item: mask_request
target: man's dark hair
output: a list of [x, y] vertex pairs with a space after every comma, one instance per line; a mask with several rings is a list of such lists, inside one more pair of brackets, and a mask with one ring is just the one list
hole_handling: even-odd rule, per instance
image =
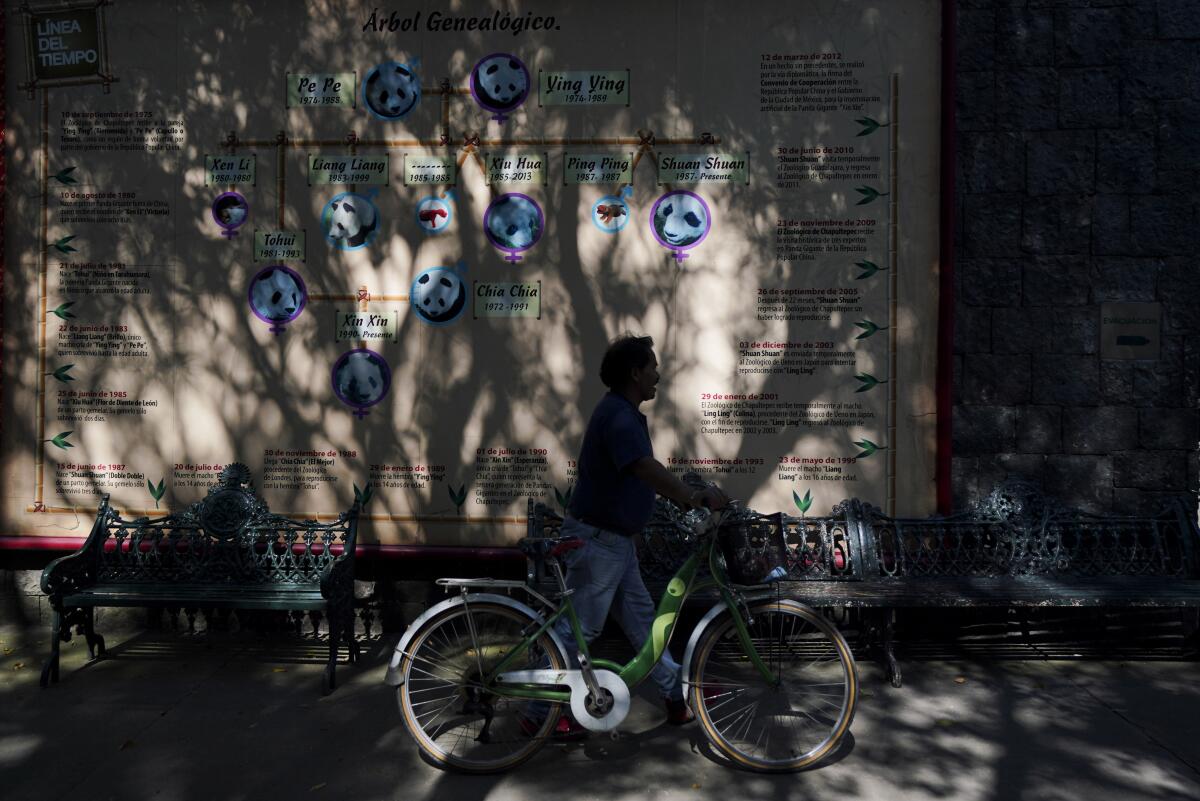
[[654, 343], [650, 336], [636, 336], [626, 334], [611, 342], [603, 358], [600, 369], [600, 377], [605, 386], [613, 390], [621, 390], [630, 380], [632, 370], [644, 367], [652, 360]]

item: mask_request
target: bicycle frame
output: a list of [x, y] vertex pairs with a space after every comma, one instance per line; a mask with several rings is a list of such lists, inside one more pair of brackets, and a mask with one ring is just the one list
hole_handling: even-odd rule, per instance
[[[695, 592], [716, 587], [722, 602], [732, 615], [739, 640], [750, 661], [768, 683], [775, 684], [778, 679], [759, 655], [750, 637], [745, 620], [741, 614], [723, 566], [717, 556], [715, 534], [701, 537], [700, 546], [689, 557], [671, 579], [658, 605], [649, 636], [637, 655], [624, 665], [601, 659], [592, 659], [569, 594], [564, 596], [560, 605], [537, 629], [528, 635], [499, 662], [483, 681], [496, 695], [564, 703], [569, 702], [570, 692], [539, 684], [498, 683], [497, 677], [509, 669], [518, 656], [555, 625], [563, 615], [567, 616], [580, 654], [589, 659], [593, 668], [610, 670], [615, 673], [631, 688], [636, 687], [649, 675], [668, 647], [683, 603]], [[707, 560], [712, 578], [694, 582], [700, 566]]]

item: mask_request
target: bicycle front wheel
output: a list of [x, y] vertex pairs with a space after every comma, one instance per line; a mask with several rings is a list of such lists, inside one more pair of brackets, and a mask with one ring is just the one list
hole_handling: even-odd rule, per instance
[[567, 661], [548, 633], [529, 646], [523, 645], [525, 638], [536, 630], [538, 624], [527, 613], [495, 603], [473, 603], [449, 608], [423, 625], [414, 638], [402, 665], [404, 681], [398, 688], [399, 706], [407, 727], [423, 752], [436, 764], [465, 772], [486, 773], [510, 769], [531, 757], [545, 742], [560, 716], [560, 704], [542, 704], [533, 720], [531, 701], [498, 696], [482, 681], [513, 649], [522, 649], [510, 669], [563, 669]]
[[856, 669], [848, 644], [834, 626], [812, 609], [788, 599], [751, 604], [748, 631], [756, 652], [778, 680], [769, 684], [745, 652], [731, 614], [713, 623], [696, 648], [690, 693], [691, 705], [713, 746], [740, 766], [759, 771], [793, 771], [813, 766], [834, 750], [851, 725], [858, 696]]

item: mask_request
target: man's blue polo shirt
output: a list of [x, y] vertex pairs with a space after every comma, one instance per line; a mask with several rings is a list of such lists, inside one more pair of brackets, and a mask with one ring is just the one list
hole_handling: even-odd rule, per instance
[[578, 461], [578, 479], [568, 511], [571, 516], [586, 523], [630, 536], [640, 533], [653, 513], [655, 492], [651, 487], [635, 477], [628, 469], [634, 462], [653, 455], [646, 417], [625, 397], [610, 391], [603, 397], [594, 410], [585, 433]]

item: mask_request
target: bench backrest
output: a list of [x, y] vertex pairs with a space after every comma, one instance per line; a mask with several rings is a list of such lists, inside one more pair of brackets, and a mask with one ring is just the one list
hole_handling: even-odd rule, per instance
[[[852, 580], [861, 576], [862, 566], [857, 556], [861, 548], [857, 540], [857, 530], [848, 524], [845, 503], [827, 517], [795, 517], [784, 515], [763, 516], [754, 525], [781, 530], [786, 549], [790, 580]], [[685, 524], [677, 506], [659, 497], [650, 521], [636, 542], [641, 571], [647, 583], [653, 585], [666, 584], [695, 548], [692, 532]], [[528, 503], [528, 537], [556, 537], [562, 524], [562, 516], [546, 505], [530, 499]]]
[[1044, 497], [1033, 485], [1014, 481], [999, 486], [968, 512], [952, 516], [915, 519], [891, 518], [872, 506], [855, 500], [852, 513], [871, 533], [872, 550], [864, 556], [883, 577], [936, 576], [1032, 576], [1057, 577], [1150, 576], [1182, 579], [1200, 577], [1200, 541], [1195, 522], [1180, 503], [1170, 504], [1156, 514], [1134, 516], [1094, 515], [1063, 507]]
[[[761, 524], [781, 529], [787, 553], [788, 580], [844, 581], [914, 577], [989, 577], [1029, 575], [1048, 577], [1143, 576], [1186, 579], [1200, 577], [1200, 531], [1180, 502], [1152, 516], [1098, 516], [1067, 509], [1045, 498], [1035, 487], [1019, 482], [1006, 482], [967, 512], [948, 517], [892, 518], [859, 499], [844, 500], [826, 517], [763, 516]], [[659, 498], [653, 518], [637, 543], [642, 574], [649, 585], [667, 582], [694, 548], [677, 507]], [[528, 510], [528, 536], [556, 536], [563, 518], [553, 510], [530, 499]]]
[[126, 521], [104, 498], [88, 548], [93, 556], [97, 583], [161, 583], [311, 585], [319, 582], [322, 572], [344, 551], [353, 558], [357, 528], [357, 505], [330, 522], [298, 521], [273, 513], [253, 490], [248, 469], [241, 465], [231, 465], [222, 472], [218, 484], [211, 488], [206, 498], [183, 511], [156, 520], [144, 517]]

